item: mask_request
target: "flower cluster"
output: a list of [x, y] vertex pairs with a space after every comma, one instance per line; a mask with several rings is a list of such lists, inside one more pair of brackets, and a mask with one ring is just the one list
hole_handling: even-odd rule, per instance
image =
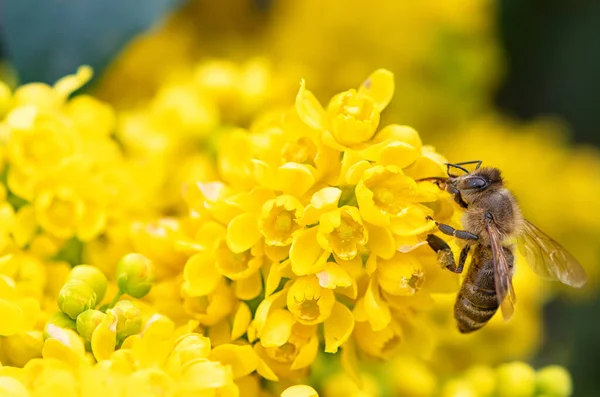
[[[452, 211], [448, 196], [429, 182], [418, 182], [420, 178], [444, 175], [443, 158], [423, 144], [413, 128], [397, 125], [379, 126], [380, 114], [392, 97], [394, 84], [391, 72], [378, 69], [359, 88], [334, 95], [325, 110], [302, 82], [294, 107], [258, 120], [249, 131], [234, 131], [222, 138], [217, 160], [222, 181], [192, 184], [186, 188], [193, 237], [186, 245], [198, 251], [185, 263], [183, 290], [188, 312], [203, 325], [227, 329], [233, 341], [244, 334], [271, 371], [267, 379], [297, 378], [305, 374], [320, 350], [334, 354], [341, 346], [344, 359], [351, 361], [356, 354], [355, 347], [367, 355], [385, 358], [393, 354], [405, 341], [422, 338], [420, 316], [431, 300], [430, 294], [455, 288], [458, 280], [436, 264], [433, 252], [424, 246], [424, 235], [435, 227], [429, 216], [450, 218]], [[318, 334], [322, 323], [323, 340]]]
[[[97, 395], [238, 396], [280, 395], [292, 397], [316, 396], [315, 389], [297, 383], [314, 384], [318, 366], [325, 361], [339, 363], [357, 387], [367, 387], [364, 361], [377, 360], [408, 364], [417, 357], [446, 365], [447, 354], [464, 342], [451, 324], [451, 302], [459, 284], [459, 276], [441, 268], [424, 238], [436, 228], [430, 217], [458, 227], [460, 214], [449, 195], [424, 178], [445, 176], [444, 158], [431, 147], [424, 145], [414, 128], [396, 124], [381, 125], [381, 114], [395, 93], [393, 75], [383, 68], [372, 73], [360, 87], [339, 93], [324, 108], [302, 81], [294, 105], [256, 116], [248, 129], [222, 127], [224, 114], [244, 116], [234, 110], [248, 91], [233, 74], [208, 73], [215, 64], [204, 64], [196, 70], [197, 80], [166, 83], [151, 100], [120, 112], [88, 95], [71, 96], [92, 74], [86, 67], [50, 86], [32, 83], [14, 90], [0, 89], [3, 178], [0, 213], [3, 218], [0, 245], [0, 310], [5, 319], [0, 328], [0, 390], [13, 395]], [[488, 361], [472, 357], [446, 369], [504, 360], [509, 350]], [[481, 335], [504, 327], [493, 321]], [[434, 381], [445, 372], [432, 365]], [[517, 314], [530, 318], [526, 303]], [[525, 302], [536, 300], [523, 294]]]

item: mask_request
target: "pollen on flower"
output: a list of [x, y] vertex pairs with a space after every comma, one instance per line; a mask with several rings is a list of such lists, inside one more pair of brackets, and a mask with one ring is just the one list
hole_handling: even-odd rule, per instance
[[368, 231], [363, 222], [356, 207], [346, 206], [321, 216], [319, 231], [320, 242], [324, 247], [329, 249], [342, 260], [351, 260], [357, 256], [360, 248], [366, 244], [368, 240]]

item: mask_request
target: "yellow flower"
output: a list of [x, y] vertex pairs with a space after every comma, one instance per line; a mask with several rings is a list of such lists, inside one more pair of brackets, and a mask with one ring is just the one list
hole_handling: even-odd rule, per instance
[[261, 232], [265, 238], [265, 244], [273, 246], [287, 246], [291, 244], [293, 240], [293, 234], [302, 227], [297, 222], [302, 217], [303, 211], [303, 207], [299, 200], [292, 196], [283, 195], [268, 201], [263, 206], [261, 216], [259, 219], [259, 225]]
[[305, 276], [294, 281], [287, 294], [287, 306], [290, 311], [300, 323], [310, 325], [320, 323], [324, 321], [331, 315], [335, 302], [335, 298], [333, 290], [320, 287], [317, 276]]
[[356, 186], [355, 192], [362, 219], [375, 225], [382, 226], [387, 226], [391, 223], [390, 219], [397, 217], [415, 200], [417, 190], [417, 186], [415, 182], [412, 178], [405, 176], [400, 168], [393, 166], [376, 166], [367, 170], [362, 174], [361, 179]]
[[343, 206], [343, 207], [321, 215], [317, 235], [317, 240], [323, 249], [329, 252], [333, 252], [336, 256], [343, 260], [350, 260], [356, 257], [359, 253], [360, 248], [368, 242], [368, 231], [364, 224], [357, 208], [350, 206]]
[[372, 138], [378, 126], [381, 112], [387, 105], [391, 99], [394, 89], [393, 76], [388, 70], [380, 69], [373, 73], [361, 86], [358, 91], [350, 90], [337, 95], [329, 102], [327, 113], [311, 92], [306, 90], [303, 81], [296, 99], [296, 110], [303, 121], [311, 127], [323, 131], [322, 141], [331, 147], [341, 151], [348, 147], [366, 142]]
[[206, 295], [198, 296], [189, 296], [184, 287], [182, 293], [184, 300], [184, 307], [190, 316], [205, 325], [214, 325], [223, 319], [233, 311], [235, 303], [235, 298], [233, 290], [223, 282], [220, 282], [214, 291]]
[[35, 324], [40, 310], [38, 301], [32, 298], [23, 298], [18, 296], [16, 285], [13, 279], [7, 276], [0, 274], [0, 310], [3, 320], [0, 326], [0, 335], [7, 336], [24, 332], [31, 330]]

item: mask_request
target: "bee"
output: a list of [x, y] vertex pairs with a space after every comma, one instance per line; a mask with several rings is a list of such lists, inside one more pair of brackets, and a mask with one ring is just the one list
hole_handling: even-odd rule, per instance
[[[483, 327], [500, 308], [505, 321], [513, 315], [516, 296], [512, 283], [515, 255], [514, 241], [534, 272], [545, 279], [556, 280], [573, 287], [582, 287], [587, 281], [586, 273], [577, 260], [555, 241], [524, 218], [512, 192], [505, 187], [500, 170], [496, 168], [480, 168], [482, 161], [470, 161], [456, 164], [447, 164], [449, 178], [427, 178], [423, 180], [435, 180], [437, 185], [451, 194], [458, 205], [465, 209], [463, 220], [464, 230], [456, 230], [452, 226], [436, 222], [439, 231], [447, 235], [453, 236], [466, 242], [460, 253], [457, 265], [451, 247], [442, 239], [434, 234], [427, 235], [427, 243], [436, 253], [440, 264], [454, 273], [462, 273], [469, 251], [473, 249], [472, 259], [467, 273], [458, 293], [454, 308], [454, 314], [460, 333], [470, 333]], [[469, 172], [464, 166], [475, 164], [475, 170]], [[454, 169], [462, 171], [461, 175], [451, 174]]]

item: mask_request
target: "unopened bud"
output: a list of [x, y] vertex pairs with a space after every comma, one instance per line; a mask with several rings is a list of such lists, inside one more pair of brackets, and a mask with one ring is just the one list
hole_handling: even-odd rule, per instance
[[496, 392], [498, 397], [529, 397], [534, 396], [536, 384], [535, 385], [536, 377], [535, 371], [528, 365], [522, 362], [513, 362], [501, 365], [497, 369], [497, 388]]
[[572, 395], [572, 381], [569, 373], [564, 367], [553, 365], [540, 369], [537, 374], [537, 389], [542, 394], [549, 397], [567, 397]]
[[80, 314], [77, 318], [76, 323], [77, 327], [77, 331], [82, 338], [87, 342], [91, 342], [92, 334], [95, 329], [102, 321], [106, 315], [106, 314], [98, 310], [93, 309], [89, 309]]
[[113, 310], [117, 316], [117, 327], [116, 331], [118, 340], [122, 341], [129, 336], [139, 333], [142, 327], [142, 318], [140, 309], [134, 305], [130, 300], [121, 300], [114, 306]]
[[76, 324], [74, 320], [67, 315], [61, 311], [58, 311], [51, 316], [47, 321], [44, 327], [43, 336], [44, 340], [50, 337], [48, 332], [48, 328], [50, 325], [61, 328], [65, 329], [76, 330]]
[[96, 301], [96, 294], [92, 288], [86, 282], [75, 279], [71, 279], [66, 282], [61, 289], [58, 296], [58, 305], [61, 311], [73, 319], [86, 310], [94, 308]]
[[135, 298], [142, 298], [151, 290], [153, 278], [152, 263], [148, 258], [140, 254], [132, 253], [124, 256], [119, 262], [117, 268], [117, 281], [119, 290]]
[[75, 279], [80, 280], [85, 282], [93, 289], [96, 294], [97, 302], [101, 302], [105, 295], [108, 286], [108, 282], [107, 277], [103, 274], [101, 270], [96, 267], [88, 265], [78, 265], [73, 268], [70, 273], [69, 279]]

